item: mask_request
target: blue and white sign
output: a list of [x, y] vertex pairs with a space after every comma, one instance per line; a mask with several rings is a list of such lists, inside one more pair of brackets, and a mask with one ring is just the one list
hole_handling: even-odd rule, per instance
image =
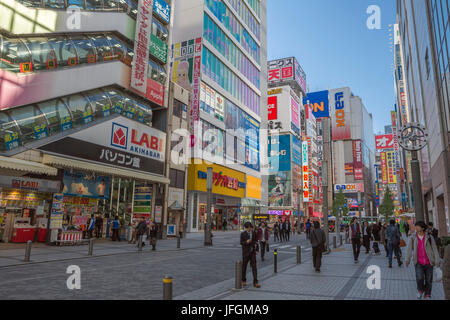
[[[308, 93], [308, 95], [303, 99], [303, 103], [305, 106], [308, 105], [312, 108], [312, 112], [316, 119], [321, 118], [326, 118], [330, 117], [329, 102], [329, 92], [327, 91], [318, 91], [320, 92], [316, 92]], [[308, 103], [309, 100], [309, 105]]]
[[269, 170], [270, 173], [276, 173], [280, 171], [291, 171], [291, 163], [290, 140], [290, 135], [273, 135], [268, 138], [269, 140], [268, 148], [270, 169]]
[[302, 145], [300, 140], [294, 136], [292, 136], [292, 161], [296, 164], [300, 166], [302, 166]]
[[158, 16], [168, 23], [170, 22], [170, 18], [171, 8], [169, 4], [162, 0], [154, 0], [154, 4], [153, 8], [154, 12], [158, 14]]

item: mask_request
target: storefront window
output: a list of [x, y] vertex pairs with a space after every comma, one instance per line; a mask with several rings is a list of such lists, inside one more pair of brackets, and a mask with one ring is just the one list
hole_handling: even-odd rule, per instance
[[9, 118], [7, 114], [3, 113], [0, 113], [0, 151], [6, 151], [11, 149], [16, 148], [20, 145], [19, 134], [19, 130], [16, 125], [16, 123]]
[[23, 5], [29, 7], [42, 7], [42, 1], [40, 0], [21, 0], [17, 2], [19, 2]]
[[47, 119], [48, 123], [48, 129], [50, 135], [55, 134], [62, 131], [68, 130], [72, 128], [72, 119], [70, 114], [67, 108], [60, 99], [54, 99], [49, 101], [43, 102], [38, 104], [39, 109], [44, 113]]
[[151, 126], [152, 120], [152, 109], [148, 106], [139, 102], [135, 102], [135, 106], [134, 106], [136, 110], [135, 119], [136, 120], [149, 126]]
[[79, 125], [86, 124], [93, 121], [93, 112], [91, 106], [89, 102], [85, 97], [80, 94], [76, 94], [71, 96], [62, 98], [62, 99], [68, 106], [72, 114], [73, 120], [73, 126], [77, 126]]
[[56, 54], [52, 47], [49, 44], [46, 38], [30, 38], [24, 41], [31, 52], [33, 64], [33, 70], [44, 70], [54, 68], [56, 68]]
[[44, 6], [49, 8], [64, 9], [65, 7], [65, 0], [44, 0]]
[[122, 9], [124, 11], [134, 19], [136, 19], [137, 13], [137, 3], [132, 0], [119, 0], [119, 5]]
[[86, 96], [90, 101], [94, 111], [94, 118], [98, 119], [100, 118], [109, 116], [112, 112], [112, 107], [111, 102], [108, 97], [103, 91], [99, 90], [94, 90], [87, 93], [86, 92]]
[[76, 51], [74, 45], [70, 40], [63, 37], [56, 37], [48, 40], [50, 44], [56, 52], [57, 62], [58, 66], [62, 67], [69, 66], [74, 66], [78, 64]]
[[47, 123], [44, 116], [36, 106], [32, 105], [21, 108], [17, 108], [7, 111], [12, 119], [16, 120], [21, 132], [21, 140], [23, 144], [44, 138], [48, 137]]
[[152, 29], [152, 34], [154, 35], [162, 41], [166, 43], [167, 43], [168, 37], [168, 33], [167, 28], [163, 26], [160, 22], [153, 18]]
[[113, 59], [117, 59], [121, 61], [124, 61], [127, 51], [126, 47], [123, 42], [114, 37], [109, 36], [107, 35], [106, 37], [110, 44], [111, 44], [113, 53]]
[[103, 0], [86, 0], [86, 9], [89, 10], [102, 10], [103, 8]]
[[113, 11], [118, 11], [119, 6], [118, 5], [118, 0], [108, 0], [104, 1], [104, 10]]
[[24, 44], [20, 39], [11, 39], [3, 38], [3, 43], [0, 54], [0, 68], [13, 72], [27, 72], [32, 71], [31, 64], [31, 58], [30, 54], [28, 50]]
[[108, 61], [112, 60], [112, 50], [111, 45], [105, 36], [101, 35], [97, 36], [90, 37], [93, 42], [96, 48], [97, 52], [97, 61], [101, 62], [102, 61]]
[[148, 76], [152, 79], [158, 82], [163, 85], [165, 85], [166, 80], [167, 76], [166, 72], [164, 68], [153, 61], [149, 59], [149, 63]]
[[125, 112], [124, 97], [114, 89], [110, 88], [109, 88], [105, 90], [105, 92], [109, 98], [112, 104], [112, 112], [120, 114], [122, 114]]
[[94, 46], [90, 39], [83, 37], [74, 37], [72, 40], [76, 48], [78, 57], [78, 63], [82, 64], [87, 63], [95, 63], [97, 60], [96, 51]]

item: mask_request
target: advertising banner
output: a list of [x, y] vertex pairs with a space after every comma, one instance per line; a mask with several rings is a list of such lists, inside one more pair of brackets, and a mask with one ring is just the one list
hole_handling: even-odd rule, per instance
[[354, 174], [354, 164], [352, 163], [345, 163], [345, 175], [348, 176], [353, 176]]
[[386, 135], [377, 135], [375, 136], [376, 148], [378, 150], [394, 149], [394, 143], [393, 136], [392, 134], [388, 134]]
[[292, 58], [287, 58], [270, 61], [268, 63], [268, 82], [271, 84], [280, 82], [285, 81], [294, 80], [294, 58], [290, 57]]
[[150, 39], [152, 23], [153, 0], [139, 0], [138, 3], [134, 44], [134, 52], [131, 77], [131, 88], [135, 90], [139, 93], [144, 96], [146, 95], [147, 84], [148, 62], [149, 51], [151, 39]]
[[381, 152], [380, 155], [381, 166], [382, 174], [382, 180], [383, 184], [387, 184], [388, 182], [387, 169], [387, 165], [386, 152]]
[[302, 164], [302, 146], [301, 142], [298, 138], [293, 135], [292, 136], [292, 161], [299, 166], [303, 165]]
[[347, 140], [351, 139], [351, 123], [350, 119], [351, 115], [350, 110], [350, 89], [347, 87], [344, 88], [331, 90], [330, 93], [330, 107], [331, 111], [332, 133], [332, 140], [335, 141], [343, 140]]
[[104, 199], [104, 198], [108, 199], [110, 195], [110, 178], [106, 176], [97, 176], [99, 175], [92, 176], [92, 175], [80, 172], [72, 172], [65, 170], [63, 178], [63, 189], [62, 194], [70, 196], [84, 197], [97, 198]]
[[399, 148], [397, 134], [397, 129], [396, 112], [392, 110], [391, 115], [392, 125], [393, 135], [394, 155], [395, 173], [398, 174], [399, 174], [400, 167], [400, 163]]
[[293, 191], [300, 190], [302, 190], [303, 179], [302, 174], [302, 169], [301, 165], [293, 164], [292, 165], [292, 181]]
[[353, 158], [354, 176], [355, 180], [363, 180], [363, 172], [362, 151], [362, 144], [361, 140], [357, 140], [353, 141]]
[[309, 202], [310, 191], [309, 188], [309, 161], [308, 152], [309, 154], [308, 142], [303, 140], [302, 145], [302, 168], [303, 174], [302, 172], [303, 180], [302, 178], [303, 184], [303, 201], [305, 202]]
[[271, 133], [286, 132], [291, 131], [297, 134], [300, 134], [300, 100], [289, 86], [283, 86], [283, 87], [272, 89], [272, 94], [268, 96], [268, 128]]
[[301, 67], [296, 58], [294, 56], [295, 74], [295, 79], [298, 84], [302, 90], [305, 95], [307, 93], [306, 74], [302, 68]]
[[271, 173], [275, 173], [279, 171], [290, 171], [291, 169], [290, 135], [273, 135], [268, 137], [269, 143], [268, 142], [269, 165], [270, 166], [269, 171]]
[[161, 106], [165, 105], [164, 104], [164, 92], [165, 94], [164, 86], [157, 82], [152, 79], [148, 78], [147, 81], [147, 92], [146, 97], [151, 101]]
[[291, 97], [291, 117], [292, 121], [291, 122], [293, 131], [298, 133], [299, 135], [300, 133], [300, 115], [299, 104], [295, 99], [294, 97]]
[[269, 175], [268, 190], [269, 188], [269, 207], [282, 207], [291, 205], [291, 171], [280, 171], [275, 174]]
[[304, 106], [307, 106], [312, 109], [313, 114], [316, 119], [322, 118], [326, 118], [330, 117], [329, 102], [329, 91], [320, 91], [318, 92], [308, 93], [306, 97], [302, 99]]
[[278, 118], [278, 97], [276, 96], [269, 96], [268, 99], [268, 120], [277, 120]]
[[386, 152], [386, 161], [388, 180], [388, 184], [395, 184], [397, 183], [396, 172], [395, 174], [394, 152]]
[[168, 47], [165, 43], [155, 36], [155, 35], [151, 34], [150, 53], [153, 56], [163, 63], [166, 64], [167, 60], [167, 51]]
[[169, 22], [170, 24], [170, 19], [171, 9], [170, 5], [163, 0], [153, 0], [154, 2], [153, 8], [154, 12], [168, 24]]
[[364, 183], [357, 183], [355, 184], [337, 184], [334, 186], [334, 190], [337, 194], [338, 193], [342, 190], [343, 193], [357, 193], [358, 191], [363, 193], [364, 191]]

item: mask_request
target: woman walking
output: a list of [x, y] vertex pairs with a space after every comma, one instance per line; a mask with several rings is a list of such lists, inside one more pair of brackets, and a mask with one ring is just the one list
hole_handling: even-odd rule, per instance
[[312, 253], [313, 255], [313, 264], [316, 272], [320, 272], [321, 264], [322, 254], [325, 250], [326, 237], [325, 233], [320, 227], [320, 223], [316, 221], [314, 221], [314, 229], [311, 231], [310, 238], [311, 245], [313, 249]]

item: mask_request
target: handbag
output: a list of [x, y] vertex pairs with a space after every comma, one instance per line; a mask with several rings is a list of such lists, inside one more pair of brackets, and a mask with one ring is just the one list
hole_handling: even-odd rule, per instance
[[399, 246], [400, 247], [406, 247], [406, 242], [402, 239], [400, 239]]

